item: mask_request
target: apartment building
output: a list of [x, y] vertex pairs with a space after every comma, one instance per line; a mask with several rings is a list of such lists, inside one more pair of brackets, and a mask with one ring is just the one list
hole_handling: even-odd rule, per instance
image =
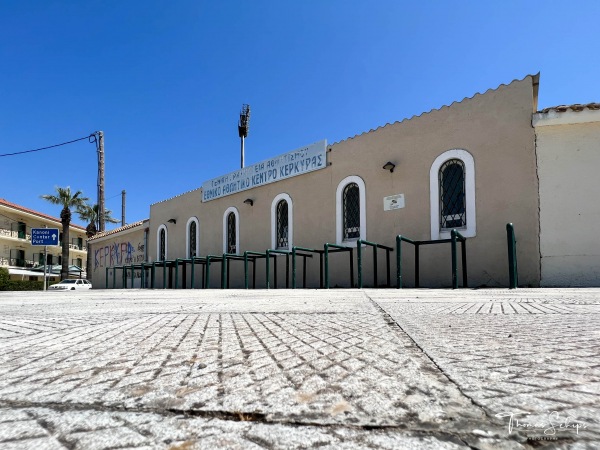
[[[32, 270], [44, 265], [44, 248], [39, 246], [32, 246], [31, 241], [31, 229], [48, 227], [63, 230], [60, 218], [50, 216], [0, 198], [0, 267], [7, 267], [12, 279], [20, 279], [37, 280], [43, 278], [43, 272]], [[69, 258], [69, 265], [85, 268], [86, 256], [87, 258], [85, 228], [71, 223], [70, 227]], [[62, 264], [62, 246], [48, 246], [46, 260], [46, 266], [56, 266]], [[74, 276], [85, 276], [85, 274], [74, 270]], [[62, 243], [62, 231], [58, 240]], [[57, 273], [55, 278], [59, 279], [61, 273]]]

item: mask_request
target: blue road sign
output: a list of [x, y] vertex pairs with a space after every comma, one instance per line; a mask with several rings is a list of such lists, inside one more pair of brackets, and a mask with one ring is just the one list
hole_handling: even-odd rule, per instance
[[34, 246], [59, 246], [59, 230], [52, 228], [32, 228], [31, 237], [31, 244]]

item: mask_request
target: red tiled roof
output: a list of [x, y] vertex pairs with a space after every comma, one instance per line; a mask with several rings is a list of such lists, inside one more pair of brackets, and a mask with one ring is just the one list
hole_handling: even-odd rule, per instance
[[133, 228], [140, 226], [145, 222], [149, 220], [150, 219], [146, 219], [131, 223], [118, 228], [111, 230], [98, 233], [87, 240], [90, 241], [113, 234]]
[[[61, 219], [36, 211], [14, 203], [8, 201], [4, 199], [0, 198], [0, 204], [14, 209], [41, 217], [50, 220], [61, 223]], [[73, 224], [70, 224], [70, 227], [76, 228], [85, 231], [85, 227]]]
[[600, 110], [600, 103], [589, 103], [587, 104], [582, 104], [562, 105], [549, 107], [537, 112], [542, 113], [547, 113], [552, 111], [555, 112], [566, 112], [570, 110], [575, 112], [579, 112], [585, 109], [594, 110]]

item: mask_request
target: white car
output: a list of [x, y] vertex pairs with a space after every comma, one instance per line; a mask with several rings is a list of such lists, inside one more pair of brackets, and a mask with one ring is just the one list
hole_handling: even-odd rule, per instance
[[87, 280], [83, 279], [66, 279], [55, 284], [50, 286], [49, 289], [54, 290], [84, 290], [92, 288], [92, 284]]

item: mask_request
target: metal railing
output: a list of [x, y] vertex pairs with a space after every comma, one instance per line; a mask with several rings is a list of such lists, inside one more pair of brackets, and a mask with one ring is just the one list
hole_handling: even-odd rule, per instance
[[[207, 255], [206, 258], [206, 265], [205, 269], [206, 275], [205, 277], [206, 281], [206, 289], [210, 289], [210, 272], [211, 264], [214, 262], [220, 262], [222, 265], [224, 259], [222, 255]], [[221, 288], [223, 288], [223, 280], [221, 280], [222, 285]]]
[[[109, 270], [113, 269], [112, 287], [116, 289], [117, 270], [122, 270], [123, 288], [127, 288], [127, 275], [130, 270], [132, 274], [131, 288], [134, 286], [134, 270], [141, 270], [141, 287], [147, 287], [146, 270], [150, 270], [150, 288], [156, 288], [156, 269], [162, 269], [162, 289], [180, 288], [180, 267], [183, 268], [181, 287], [187, 288], [187, 265], [191, 265], [191, 275], [190, 288], [195, 289], [196, 267], [199, 263], [202, 267], [202, 289], [210, 289], [211, 264], [221, 263], [221, 289], [230, 288], [230, 261], [244, 261], [244, 288], [249, 289], [249, 262], [253, 263], [252, 284], [256, 288], [256, 261], [264, 257], [266, 264], [266, 288], [277, 287], [277, 255], [284, 255], [286, 260], [286, 288], [290, 288], [290, 257], [292, 261], [291, 268], [291, 289], [297, 289], [297, 257], [303, 257], [303, 288], [307, 286], [307, 258], [313, 258], [314, 254], [319, 254], [320, 288], [330, 289], [330, 253], [347, 252], [349, 255], [349, 270], [350, 286], [354, 287], [354, 269], [353, 248], [330, 243], [325, 243], [323, 250], [297, 246], [292, 247], [291, 252], [286, 250], [270, 249], [263, 252], [247, 251], [241, 254], [224, 253], [220, 255], [207, 255], [203, 257], [186, 258], [110, 267], [106, 267], [106, 289], [109, 285]], [[401, 235], [396, 236], [397, 288], [403, 288], [402, 267], [402, 241], [413, 245], [415, 250], [415, 287], [420, 287], [420, 247], [424, 245], [451, 243], [452, 289], [458, 288], [458, 258], [457, 243], [461, 242], [462, 287], [468, 287], [466, 246], [466, 238], [456, 230], [452, 230], [450, 239], [419, 241], [413, 240]], [[362, 246], [369, 246], [373, 248], [373, 265], [374, 287], [378, 287], [378, 250], [384, 250], [386, 254], [386, 275], [387, 286], [391, 288], [391, 272], [390, 255], [394, 248], [373, 242], [358, 239], [357, 243], [358, 287], [362, 288], [364, 283], [363, 270], [364, 256]], [[510, 223], [507, 227], [507, 233], [512, 229], [512, 241], [509, 233], [509, 269], [511, 273], [511, 286], [516, 283], [516, 257], [514, 231]], [[273, 287], [271, 283], [271, 258], [275, 258], [273, 266]]]
[[396, 236], [397, 257], [397, 289], [403, 288], [402, 271], [402, 242], [406, 242], [414, 246], [415, 264], [415, 288], [420, 288], [420, 247], [424, 245], [451, 243], [452, 286], [453, 290], [458, 288], [457, 266], [457, 251], [456, 249], [457, 241], [461, 242], [462, 283], [464, 288], [468, 287], [467, 274], [466, 239], [454, 228], [451, 232], [451, 238], [447, 239], [420, 241], [413, 240], [401, 235]]
[[518, 268], [517, 259], [516, 244], [517, 242], [513, 223], [509, 223], [506, 225], [507, 237], [508, 263], [509, 269], [509, 288], [513, 289], [517, 288], [518, 284]]
[[[319, 285], [322, 290], [324, 285], [323, 274], [323, 267], [324, 259], [323, 261], [324, 250], [310, 248], [298, 246], [294, 246], [292, 249], [292, 289], [296, 289], [297, 285], [297, 263], [296, 257], [299, 256], [303, 257], [303, 288], [306, 288], [306, 284], [307, 262], [306, 258], [312, 258], [314, 253], [319, 255], [319, 277], [320, 281]], [[298, 251], [304, 252], [306, 253], [298, 253]]]
[[31, 234], [27, 234], [23, 232], [8, 229], [4, 228], [0, 228], [0, 236], [3, 236], [18, 239], [23, 239], [29, 241], [31, 241]]
[[229, 275], [230, 261], [235, 260], [244, 261], [243, 255], [234, 254], [230, 253], [223, 253], [221, 261], [221, 289], [225, 289], [225, 288], [229, 289], [230, 285], [230, 279]]
[[277, 255], [284, 255], [286, 264], [286, 288], [289, 288], [290, 274], [290, 259], [291, 253], [285, 250], [269, 249], [265, 251], [266, 257], [266, 288], [270, 290], [270, 261], [272, 256], [273, 258], [274, 286], [275, 290], [277, 287]]
[[257, 288], [256, 287], [256, 260], [260, 258], [266, 258], [266, 254], [264, 253], [252, 251], [244, 251], [244, 285], [245, 289], [249, 289], [249, 281], [248, 276], [249, 268], [248, 263], [252, 261], [253, 267], [253, 289]]
[[390, 253], [394, 248], [387, 246], [360, 239], [357, 242], [357, 254], [358, 276], [358, 288], [362, 288], [363, 284], [362, 267], [363, 269], [362, 258], [362, 245], [371, 246], [373, 249], [373, 261], [374, 283], [374, 287], [378, 288], [378, 266], [377, 249], [379, 248], [386, 251], [386, 261], [387, 287], [391, 287], [390, 258]]
[[1, 258], [0, 261], [0, 265], [3, 265], [24, 268], [29, 268], [34, 266], [34, 261], [23, 258]]
[[[351, 279], [350, 287], [353, 288], [354, 286], [354, 267], [353, 252], [353, 248], [329, 243], [324, 244], [325, 276], [325, 288], [330, 289], [329, 265], [329, 253], [345, 252], [349, 252], [350, 272], [350, 281]], [[330, 250], [331, 247], [335, 250]]]

